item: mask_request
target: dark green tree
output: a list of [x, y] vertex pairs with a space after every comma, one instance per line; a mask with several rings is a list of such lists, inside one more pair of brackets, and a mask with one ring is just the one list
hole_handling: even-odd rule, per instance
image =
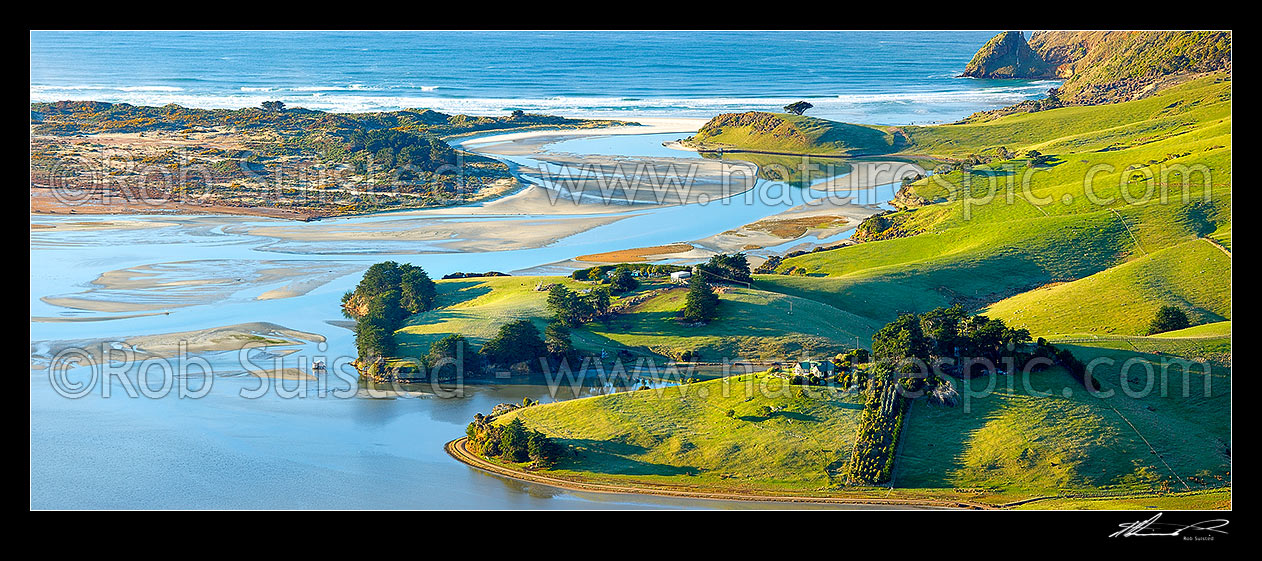
[[614, 293], [623, 293], [635, 290], [639, 287], [639, 281], [632, 275], [632, 271], [628, 268], [624, 266], [619, 266], [614, 272], [610, 285]]
[[609, 286], [596, 286], [588, 293], [583, 295], [581, 308], [588, 314], [594, 316], [603, 316], [608, 313], [611, 305], [611, 291]]
[[813, 107], [813, 104], [805, 101], [797, 101], [783, 107], [786, 112], [796, 115], [802, 115], [807, 110]]
[[426, 356], [426, 361], [431, 370], [431, 376], [436, 378], [440, 376], [451, 376], [457, 374], [457, 368], [461, 369], [463, 375], [477, 375], [481, 370], [481, 356], [463, 336], [454, 333], [432, 343]]
[[685, 298], [685, 305], [682, 311], [683, 320], [687, 323], [708, 323], [717, 317], [718, 313], [719, 298], [705, 278], [702, 273], [689, 278], [689, 288]]
[[545, 305], [547, 311], [553, 315], [555, 320], [571, 327], [581, 326], [593, 312], [587, 302], [574, 292], [557, 283], [550, 290]]
[[503, 427], [500, 436], [499, 450], [504, 459], [513, 462], [523, 462], [529, 459], [529, 436], [524, 424], [520, 418], [515, 418]]
[[712, 256], [708, 262], [697, 266], [699, 272], [709, 277], [707, 280], [711, 282], [722, 282], [751, 283], [752, 279], [750, 268], [745, 253], [719, 254]]
[[1153, 334], [1182, 329], [1190, 327], [1190, 321], [1186, 313], [1180, 308], [1168, 305], [1164, 305], [1159, 308], [1149, 327], [1148, 334]]
[[548, 357], [548, 349], [535, 326], [528, 320], [516, 320], [501, 326], [496, 335], [486, 342], [481, 351], [490, 363], [497, 366], [511, 366], [525, 361], [532, 370], [542, 368], [538, 359]]

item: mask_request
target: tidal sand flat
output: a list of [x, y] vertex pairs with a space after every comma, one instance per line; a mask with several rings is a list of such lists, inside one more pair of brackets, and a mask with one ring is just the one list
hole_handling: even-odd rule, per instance
[[131, 354], [135, 359], [179, 357], [182, 352], [194, 354], [230, 351], [239, 351], [244, 348], [255, 348], [298, 345], [308, 342], [324, 342], [326, 337], [318, 334], [299, 331], [268, 322], [254, 322], [219, 327], [180, 332], [113, 338], [32, 342], [31, 349], [31, 368], [44, 368], [60, 353], [69, 349], [74, 349], [82, 352], [81, 359], [90, 359], [99, 363], [112, 352]]
[[267, 290], [255, 297], [262, 300], [291, 297], [303, 294], [336, 278], [352, 273], [359, 268], [355, 265], [326, 261], [281, 260], [269, 261], [234, 259], [223, 260], [213, 259], [159, 263], [103, 272], [87, 289], [77, 293], [42, 297], [44, 303], [72, 309], [112, 313], [163, 310], [212, 303], [246, 292], [285, 282], [283, 287]]

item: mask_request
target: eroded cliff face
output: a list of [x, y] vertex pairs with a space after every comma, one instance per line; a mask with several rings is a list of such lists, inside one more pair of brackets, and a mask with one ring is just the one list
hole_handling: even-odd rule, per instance
[[962, 75], [980, 78], [1020, 78], [1035, 79], [1058, 78], [1066, 81], [1053, 94], [1059, 104], [1092, 104], [1116, 102], [1143, 97], [1178, 82], [1178, 76], [1191, 76], [1222, 70], [1230, 71], [1231, 33], [1222, 31], [1036, 31], [1027, 43], [1022, 32], [1008, 31], [995, 36], [979, 50]]
[[1027, 42], [1022, 31], [1007, 31], [997, 35], [985, 44], [975, 55], [966, 68], [962, 76], [978, 78], [1008, 78], [1039, 79], [1056, 77], [1055, 67], [1047, 63]]
[[1108, 103], [1141, 98], [1182, 81], [1180, 77], [1193, 77], [1204, 73], [1230, 69], [1231, 33], [1219, 31], [1047, 31], [1033, 33], [1029, 45], [1046, 63], [1055, 67], [1057, 76], [1066, 80], [1056, 93], [1063, 102], [1073, 104], [1089, 104]]

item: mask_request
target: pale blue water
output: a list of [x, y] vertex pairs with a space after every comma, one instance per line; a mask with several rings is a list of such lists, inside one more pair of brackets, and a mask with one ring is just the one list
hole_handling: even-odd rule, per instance
[[758, 31], [546, 32], [116, 32], [31, 32], [31, 100], [87, 99], [149, 105], [172, 103], [207, 108], [239, 108], [277, 99], [293, 105], [325, 110], [360, 111], [424, 108], [472, 114], [495, 114], [517, 109], [572, 116], [709, 116], [726, 111], [771, 110], [803, 98], [817, 106], [809, 114], [852, 122], [904, 124], [955, 120], [978, 110], [1004, 106], [1042, 95], [1054, 81], [984, 81], [957, 77], [973, 54], [995, 32], [985, 31], [892, 32]]

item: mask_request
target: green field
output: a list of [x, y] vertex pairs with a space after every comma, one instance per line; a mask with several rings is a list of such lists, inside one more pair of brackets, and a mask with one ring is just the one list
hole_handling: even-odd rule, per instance
[[[1164, 357], [1121, 350], [1070, 347], [1084, 363], [1103, 356], [1116, 362], [1095, 368], [1095, 375], [1108, 399], [1096, 397], [1059, 369], [1031, 375], [1028, 389], [1017, 376], [1009, 389], [1006, 378], [997, 384], [986, 376], [969, 380], [973, 403], [950, 408], [917, 403], [909, 416], [894, 478], [897, 486], [965, 488], [1001, 492], [1011, 496], [1082, 492], [1086, 491], [1139, 492], [1165, 488], [1182, 491], [1225, 485], [1230, 481], [1230, 373], [1215, 367], [1207, 377], [1198, 366], [1186, 375], [1190, 396], [1183, 397], [1184, 368], [1169, 367], [1163, 397], [1159, 377]], [[1153, 386], [1146, 392], [1148, 366], [1155, 372]]]
[[[997, 506], [1038, 497], [1087, 494], [1132, 495], [1220, 488], [1229, 483], [1229, 374], [1218, 369], [1211, 374], [1208, 394], [1203, 393], [1205, 375], [1189, 374], [1192, 398], [1180, 397], [1182, 371], [1170, 371], [1178, 386], [1165, 398], [1156, 391], [1141, 395], [1139, 383], [1124, 393], [1115, 368], [1099, 370], [1103, 390], [1115, 392], [1109, 399], [1093, 397], [1059, 368], [1030, 376], [1030, 387], [987, 389], [987, 379], [974, 379], [969, 404], [952, 408], [917, 403], [910, 414], [891, 487], [880, 490], [883, 497], [964, 500]], [[547, 473], [581, 481], [762, 494], [863, 495], [873, 489], [846, 487], [837, 472], [851, 451], [863, 396], [790, 384], [763, 373], [653, 390], [645, 390], [535, 406], [501, 416], [497, 423], [519, 416], [528, 427], [558, 439], [578, 452]], [[1074, 349], [1085, 357], [1109, 356], [1121, 364], [1130, 359], [1159, 365], [1159, 357], [1112, 350]], [[767, 418], [758, 414], [762, 405], [780, 409]], [[1031, 503], [1030, 508], [1058, 508], [1058, 502]], [[1188, 508], [1177, 502], [1166, 508]]]
[[[615, 306], [622, 300], [652, 293], [656, 294], [606, 321], [597, 321], [571, 331], [574, 345], [580, 352], [594, 354], [625, 349], [639, 356], [668, 358], [690, 349], [704, 361], [719, 362], [723, 359], [782, 359], [807, 354], [819, 358], [867, 344], [878, 323], [809, 299], [769, 291], [732, 287], [720, 296], [720, 319], [708, 325], [692, 327], [683, 325], [677, 317], [684, 304], [685, 289], [658, 279], [644, 281], [639, 289], [614, 300]], [[461, 334], [479, 345], [494, 335], [501, 325], [519, 319], [529, 319], [542, 331], [550, 318], [544, 306], [548, 293], [534, 289], [538, 284], [561, 283], [574, 290], [590, 289], [594, 284], [561, 277], [490, 277], [437, 281], [438, 295], [435, 309], [412, 316], [395, 334], [400, 357], [421, 357], [427, 352], [430, 344], [448, 334]]]
[[[553, 436], [578, 450], [578, 456], [565, 460], [552, 471], [557, 475], [587, 477], [595, 480], [769, 492], [816, 491], [828, 489], [842, 458], [850, 451], [862, 400], [861, 396], [802, 397], [800, 387], [792, 387], [781, 379], [756, 374], [653, 390], [643, 390], [537, 406], [514, 412], [496, 420], [506, 422], [517, 414], [531, 428]], [[769, 417], [760, 417], [757, 412], [760, 406], [781, 408]]]
[[1231, 258], [1216, 247], [1202, 240], [1194, 240], [1148, 254], [1093, 275], [1070, 282], [1033, 290], [998, 302], [982, 311], [990, 316], [1002, 319], [1012, 326], [1026, 328], [1036, 335], [1050, 338], [1072, 334], [1147, 335], [1148, 324], [1161, 305], [1173, 305], [1186, 310], [1195, 324], [1228, 321], [1231, 315], [1231, 289], [1230, 284]]

